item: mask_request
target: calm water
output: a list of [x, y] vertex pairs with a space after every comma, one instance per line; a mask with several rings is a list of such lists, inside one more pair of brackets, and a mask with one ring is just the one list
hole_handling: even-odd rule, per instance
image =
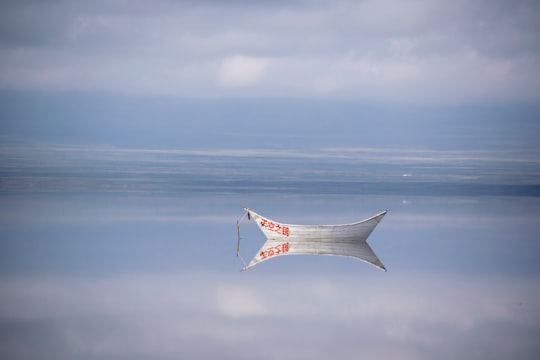
[[[464, 359], [537, 359], [539, 355], [540, 317], [540, 203], [537, 162], [534, 157], [516, 157], [516, 153], [400, 150], [396, 149], [246, 150], [145, 150], [124, 148], [21, 144], [4, 149], [0, 202], [0, 342], [5, 358], [79, 359], [276, 358], [365, 358]], [[387, 274], [353, 258], [290, 256], [267, 261], [247, 272], [240, 272], [243, 263], [236, 256], [236, 223], [245, 205], [277, 221], [308, 224], [353, 222], [386, 210], [390, 211], [368, 240], [388, 270]], [[241, 223], [242, 254], [248, 261], [264, 240], [252, 221]]]

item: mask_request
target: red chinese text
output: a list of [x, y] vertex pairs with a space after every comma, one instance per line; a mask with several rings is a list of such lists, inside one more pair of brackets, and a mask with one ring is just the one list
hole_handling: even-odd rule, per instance
[[281, 225], [282, 224], [275, 223], [266, 219], [262, 219], [261, 222], [261, 227], [263, 227], [269, 229], [269, 230], [288, 237], [289, 235], [289, 227]]
[[289, 252], [289, 243], [287, 242], [288, 243], [283, 243], [273, 247], [271, 247], [263, 251], [261, 251], [260, 255], [262, 259]]

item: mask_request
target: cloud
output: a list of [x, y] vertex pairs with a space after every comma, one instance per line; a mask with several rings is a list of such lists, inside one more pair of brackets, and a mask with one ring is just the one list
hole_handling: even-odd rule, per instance
[[121, 1], [65, 4], [58, 2], [11, 2], [3, 6], [0, 42], [0, 86], [4, 88], [81, 90], [193, 97], [254, 96], [296, 96], [311, 98], [325, 97], [423, 103], [452, 103], [498, 101], [539, 101], [540, 45], [537, 38], [539, 6], [535, 1], [480, 1], [430, 2], [414, 1], [406, 3], [393, 1], [347, 1], [273, 2], [160, 1], [149, 4], [140, 1], [127, 9]]
[[225, 59], [222, 63], [219, 69], [219, 82], [221, 86], [228, 87], [250, 87], [257, 84], [263, 79], [267, 72], [271, 62], [269, 59], [259, 58], [240, 55], [236, 55]]

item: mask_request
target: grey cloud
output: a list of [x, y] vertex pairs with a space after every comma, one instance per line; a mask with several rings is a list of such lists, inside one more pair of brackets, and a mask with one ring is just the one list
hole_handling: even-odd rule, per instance
[[540, 52], [540, 41], [536, 35], [539, 29], [537, 20], [540, 15], [540, 8], [536, 1], [521, 1], [515, 2], [507, 1], [486, 2], [469, 14], [468, 22], [461, 28], [460, 36], [468, 46], [476, 49], [487, 56], [500, 57], [508, 59], [525, 56], [538, 56]]
[[26, 46], [49, 46], [52, 44], [60, 44], [66, 30], [65, 17], [59, 16], [58, 8], [54, 3], [48, 2], [3, 2], [1, 6], [0, 19], [0, 43], [4, 48], [13, 46], [17, 47]]
[[[536, 20], [540, 8], [535, 2], [466, 2], [406, 3], [390, 0], [384, 2], [368, 1], [314, 2], [215, 2], [170, 1], [125, 3], [121, 2], [74, 3], [65, 2], [4, 4], [2, 27], [3, 50], [0, 82], [4, 87], [29, 88], [53, 88], [177, 95], [195, 97], [258, 95], [263, 96], [315, 96], [426, 101], [464, 101], [468, 98], [479, 100], [503, 98], [533, 100], [538, 98], [538, 83], [530, 73], [538, 73], [539, 58]], [[245, 55], [270, 61], [266, 76], [248, 83], [247, 91], [220, 87], [218, 76], [220, 67], [230, 56]]]
[[244, 2], [194, 2], [188, 1], [132, 2], [127, 6], [122, 2], [99, 2], [85, 3], [58, 2], [12, 3], [3, 7], [3, 35], [16, 44], [18, 38], [23, 44], [26, 39], [45, 37], [50, 39], [67, 40], [73, 33], [92, 30], [99, 31], [99, 26], [108, 23], [113, 25], [100, 40], [106, 44], [110, 36], [119, 36], [124, 42], [158, 40], [161, 35], [165, 41], [183, 34], [215, 35], [230, 32], [261, 34], [279, 41], [283, 47], [279, 47], [277, 42], [268, 48], [266, 55], [281, 55], [280, 50], [309, 49], [315, 53], [336, 50], [366, 50], [362, 44], [374, 44], [393, 38], [421, 39], [426, 36], [454, 36], [473, 46], [484, 46], [486, 41], [492, 46], [511, 46], [517, 41], [532, 40], [537, 26], [535, 21], [539, 9], [534, 2], [521, 1], [509, 3], [504, 1], [496, 2], [462, 2], [425, 4], [414, 2], [404, 5], [398, 2], [390, 0], [386, 3], [373, 1], [355, 2], [321, 2], [317, 5], [295, 5], [288, 2], [254, 2], [266, 6], [245, 6]]
[[70, 345], [66, 343], [62, 333], [62, 326], [53, 320], [38, 319], [24, 320], [18, 320], [0, 319], [0, 345], [2, 357], [15, 360], [39, 357], [43, 359], [59, 359], [59, 360], [72, 358], [75, 354], [69, 350]]

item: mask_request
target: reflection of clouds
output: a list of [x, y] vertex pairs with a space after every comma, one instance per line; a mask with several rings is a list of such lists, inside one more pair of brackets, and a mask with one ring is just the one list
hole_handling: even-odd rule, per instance
[[416, 213], [412, 214], [398, 213], [392, 215], [392, 219], [385, 222], [387, 228], [410, 229], [437, 228], [463, 228], [472, 229], [496, 227], [502, 224], [512, 224], [517, 225], [534, 224], [537, 218], [536, 214], [525, 215], [511, 214], [490, 215], [476, 214], [478, 215], [440, 214]]
[[[66, 196], [42, 195], [27, 196], [14, 194], [3, 196], [0, 211], [0, 221], [6, 224], [26, 224], [30, 218], [33, 224], [47, 225], [89, 224], [97, 226], [113, 224], [145, 223], [211, 224], [219, 226], [235, 224], [242, 215], [244, 206], [250, 206], [267, 212], [281, 222], [301, 224], [333, 224], [359, 221], [385, 209], [390, 211], [384, 222], [384, 229], [466, 228], [471, 229], [482, 229], [500, 226], [531, 226], [537, 223], [537, 215], [540, 204], [535, 198], [521, 199], [518, 203], [509, 198], [425, 197], [403, 198], [399, 196], [375, 196], [353, 195], [341, 196], [325, 195], [318, 199], [309, 198], [313, 211], [305, 211], [306, 198], [302, 195], [287, 194], [277, 195], [254, 194], [244, 195], [230, 194], [218, 196], [173, 194], [142, 195], [132, 194], [125, 196], [121, 194], [71, 194]], [[242, 232], [257, 228], [247, 222], [242, 226]]]
[[[537, 341], [540, 330], [540, 306], [536, 303], [539, 295], [536, 279], [509, 279], [474, 277], [461, 278], [437, 274], [380, 274], [364, 276], [360, 279], [350, 276], [331, 277], [316, 275], [219, 275], [208, 273], [200, 274], [119, 276], [108, 278], [2, 278], [0, 282], [0, 310], [2, 334], [10, 329], [18, 329], [17, 336], [4, 343], [4, 354], [12, 356], [25, 345], [28, 358], [54, 359], [75, 356], [94, 356], [102, 359], [127, 358], [143, 354], [159, 359], [190, 355], [195, 358], [264, 358], [268, 354], [285, 359], [299, 358], [309, 352], [313, 359], [325, 359], [337, 352], [344, 358], [357, 358], [358, 350], [363, 349], [372, 356], [394, 354], [415, 354], [415, 359], [432, 359], [434, 354], [451, 352], [456, 358], [469, 358], [472, 348], [490, 358], [505, 358], [512, 354], [523, 359], [533, 359], [540, 351]], [[489, 343], [484, 342], [486, 329], [491, 336]]]
[[268, 315], [271, 313], [266, 309], [271, 309], [271, 304], [265, 303], [264, 299], [257, 293], [256, 289], [244, 286], [226, 284], [217, 288], [215, 296], [217, 307], [224, 316], [235, 317], [255, 317]]
[[[37, 195], [30, 197], [13, 195], [3, 197], [0, 209], [0, 220], [5, 223], [27, 223], [30, 217], [33, 224], [59, 224], [63, 225], [72, 224], [90, 224], [98, 226], [106, 224], [125, 223], [192, 223], [233, 224], [242, 212], [242, 208], [239, 204], [235, 209], [237, 213], [227, 214], [222, 211], [200, 210], [200, 201], [183, 197], [155, 196], [157, 197], [129, 196], [124, 198], [112, 195], [103, 195], [99, 196], [92, 194], [88, 195], [73, 195], [66, 197], [59, 196]], [[223, 207], [223, 202], [213, 199], [213, 203], [220, 203]]]

